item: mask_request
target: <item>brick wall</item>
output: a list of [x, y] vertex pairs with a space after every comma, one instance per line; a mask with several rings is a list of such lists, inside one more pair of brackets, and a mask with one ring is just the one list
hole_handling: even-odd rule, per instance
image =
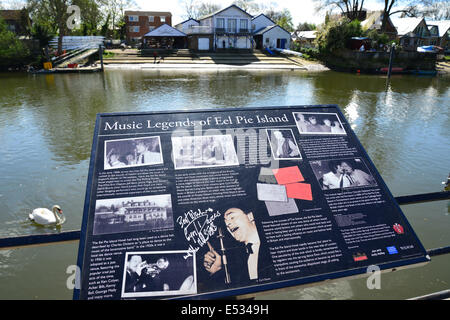
[[[135, 12], [129, 13], [125, 12], [126, 32], [126, 39], [128, 43], [133, 42], [135, 38], [140, 38], [151, 30], [156, 28], [164, 24], [172, 25], [172, 18], [170, 14], [165, 12], [157, 13], [159, 12], [149, 13], [143, 13]], [[139, 21], [130, 21], [130, 16], [137, 16]], [[165, 16], [165, 20], [161, 18]], [[149, 17], [153, 17], [152, 19]], [[135, 28], [138, 27], [138, 29]]]

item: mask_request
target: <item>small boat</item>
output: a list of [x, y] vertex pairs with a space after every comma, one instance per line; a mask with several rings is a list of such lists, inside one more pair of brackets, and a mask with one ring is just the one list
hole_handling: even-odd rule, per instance
[[[404, 68], [398, 67], [392, 67], [391, 69], [391, 73], [402, 73], [404, 72]], [[389, 68], [387, 67], [383, 67], [385, 68], [380, 68], [379, 71], [381, 73], [388, 73]]]
[[410, 72], [411, 74], [424, 75], [433, 75], [433, 76], [437, 74], [437, 71], [435, 70], [411, 70]]

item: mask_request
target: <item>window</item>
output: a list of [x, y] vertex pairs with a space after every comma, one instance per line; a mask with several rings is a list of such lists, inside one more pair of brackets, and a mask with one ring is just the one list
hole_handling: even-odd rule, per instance
[[166, 21], [166, 17], [164, 16], [160, 16], [160, 19], [161, 23], [165, 23]]
[[149, 22], [154, 22], [154, 16], [149, 16], [148, 19], [149, 17]]
[[236, 32], [237, 23], [237, 20], [235, 19], [228, 19], [227, 24], [228, 22], [228, 30], [226, 31], [234, 33]]
[[139, 17], [136, 15], [130, 15], [129, 17], [128, 15], [128, 20], [131, 22], [137, 22], [139, 21]]
[[240, 22], [240, 31], [247, 32], [248, 30], [248, 20], [246, 19], [241, 19]]
[[129, 29], [130, 32], [132, 32], [136, 33], [140, 31], [140, 27], [138, 26], [130, 26]]
[[217, 28], [220, 29], [224, 29], [225, 27], [225, 25], [224, 18], [217, 18]]

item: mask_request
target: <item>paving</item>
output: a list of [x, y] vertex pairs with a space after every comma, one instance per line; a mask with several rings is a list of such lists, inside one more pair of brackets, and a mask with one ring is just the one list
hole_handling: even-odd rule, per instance
[[260, 51], [246, 52], [230, 52], [232, 53], [222, 52], [215, 53], [209, 52], [193, 52], [184, 49], [169, 53], [159, 53], [155, 60], [151, 52], [141, 54], [138, 50], [126, 49], [128, 50], [106, 50], [114, 53], [113, 57], [104, 59], [105, 68], [130, 68], [135, 69], [139, 68], [152, 69], [181, 68], [193, 68], [198, 69], [202, 68], [211, 69], [259, 69], [263, 70], [274, 69], [302, 70], [306, 70], [305, 66], [299, 62], [280, 56], [270, 56]]

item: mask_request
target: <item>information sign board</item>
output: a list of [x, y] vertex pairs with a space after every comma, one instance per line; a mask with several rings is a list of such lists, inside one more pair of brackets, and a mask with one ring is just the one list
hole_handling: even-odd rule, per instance
[[136, 113], [98, 114], [96, 124], [88, 180], [78, 263], [81, 268], [81, 288], [75, 291], [74, 298], [87, 299], [213, 298], [250, 293], [337, 278], [363, 274], [375, 267], [384, 270], [412, 265], [429, 261], [425, 250], [337, 105], [322, 105]]

